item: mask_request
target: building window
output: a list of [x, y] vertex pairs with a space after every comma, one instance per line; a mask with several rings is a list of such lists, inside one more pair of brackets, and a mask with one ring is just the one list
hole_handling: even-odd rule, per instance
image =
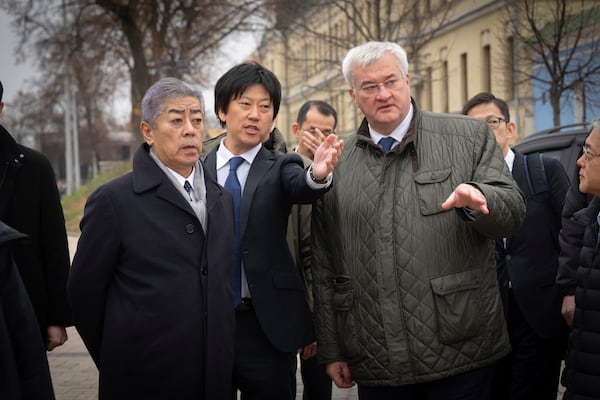
[[468, 78], [467, 57], [467, 53], [462, 53], [460, 57], [460, 61], [461, 83], [461, 104], [465, 104], [468, 99]]
[[482, 81], [483, 91], [488, 92], [492, 92], [491, 83], [491, 50], [489, 45], [484, 45], [482, 51]]
[[443, 103], [442, 108], [442, 112], [449, 113], [449, 85], [448, 66], [448, 62], [444, 60], [442, 64], [442, 99]]
[[514, 37], [511, 36], [507, 38], [506, 45], [506, 65], [505, 70], [506, 82], [505, 86], [506, 100], [514, 100], [515, 96], [516, 75], [515, 66], [516, 68], [515, 55], [515, 45], [516, 45]]

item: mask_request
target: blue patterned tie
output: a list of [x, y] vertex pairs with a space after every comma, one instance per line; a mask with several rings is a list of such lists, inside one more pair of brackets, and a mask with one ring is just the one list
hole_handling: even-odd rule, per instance
[[188, 193], [190, 201], [193, 201], [192, 194], [191, 196], [192, 187], [190, 183], [186, 180], [184, 184], [184, 188], [187, 193]]
[[393, 145], [395, 141], [394, 138], [390, 137], [387, 137], [380, 139], [379, 144], [382, 148], [384, 152], [385, 153], [386, 153], [390, 150]]
[[242, 193], [240, 183], [237, 176], [237, 168], [243, 163], [244, 159], [241, 157], [233, 157], [229, 160], [230, 170], [224, 186], [233, 196], [234, 208], [235, 237], [234, 248], [234, 278], [232, 286], [233, 286], [235, 305], [237, 306], [241, 300], [241, 253], [240, 249], [241, 245], [240, 218], [240, 212]]

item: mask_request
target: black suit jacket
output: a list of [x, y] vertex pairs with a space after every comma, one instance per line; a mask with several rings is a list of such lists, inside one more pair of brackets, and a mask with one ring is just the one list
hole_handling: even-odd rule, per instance
[[543, 337], [553, 337], [565, 332], [566, 325], [561, 315], [562, 299], [555, 281], [558, 267], [558, 256], [560, 251], [558, 236], [561, 226], [561, 213], [569, 183], [568, 177], [559, 161], [548, 157], [544, 157], [544, 167], [550, 191], [533, 196], [526, 181], [524, 156], [516, 151], [512, 174], [519, 187], [526, 197], [526, 214], [520, 229], [511, 237], [507, 239], [507, 245], [505, 249], [501, 241], [497, 241], [498, 259], [498, 277], [505, 310], [507, 310], [509, 279], [515, 297], [528, 323], [537, 335]]
[[100, 398], [115, 399], [224, 399], [230, 396], [233, 365], [234, 328], [233, 295], [231, 288], [233, 253], [233, 203], [231, 195], [216, 183], [204, 169], [207, 194], [207, 234], [203, 233], [199, 220], [187, 201], [149, 155], [145, 144], [135, 153], [133, 171], [99, 188], [88, 199], [81, 225], [82, 230], [67, 286], [76, 327], [100, 371]]
[[[274, 347], [283, 352], [293, 352], [314, 340], [314, 330], [305, 294], [305, 290], [286, 241], [287, 225], [292, 203], [310, 203], [317, 199], [325, 190], [316, 191], [310, 188], [306, 182], [306, 171], [303, 167], [302, 159], [296, 154], [285, 154], [262, 147], [252, 163], [242, 196], [240, 221], [242, 234], [241, 245], [243, 264], [257, 318], [263, 331]], [[207, 156], [205, 162], [208, 170], [216, 177], [216, 158], [217, 146]]]

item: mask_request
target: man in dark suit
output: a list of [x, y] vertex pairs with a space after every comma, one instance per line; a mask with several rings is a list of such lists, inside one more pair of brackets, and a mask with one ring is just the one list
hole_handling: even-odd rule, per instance
[[538, 154], [529, 155], [526, 160], [524, 156], [510, 148], [510, 141], [514, 135], [515, 125], [510, 119], [507, 103], [489, 93], [479, 93], [467, 102], [463, 110], [464, 114], [486, 121], [494, 133], [515, 181], [526, 197], [526, 214], [522, 225], [515, 235], [497, 241], [497, 270], [499, 283], [512, 350], [511, 354], [499, 362], [494, 373], [493, 399], [525, 399], [556, 400], [561, 363], [564, 355], [568, 330], [561, 314], [561, 297], [555, 282], [558, 266], [559, 247], [558, 236], [561, 226], [561, 216], [566, 193], [569, 187], [569, 180], [560, 162], [549, 157], [542, 157], [543, 173], [540, 180], [532, 166]]
[[[67, 333], [65, 328], [72, 325], [72, 319], [66, 293], [66, 285], [70, 262], [68, 245], [64, 217], [53, 169], [47, 157], [39, 152], [17, 143], [6, 129], [0, 125], [0, 218], [15, 229], [27, 235], [27, 239], [16, 245], [13, 250], [16, 263], [34, 308], [40, 329], [40, 339], [49, 352], [67, 341]], [[3, 87], [0, 81], [0, 116], [5, 105], [2, 101]]]
[[314, 341], [313, 327], [303, 285], [286, 241], [286, 232], [291, 206], [295, 203], [311, 203], [329, 188], [332, 180], [331, 174], [343, 146], [335, 135], [330, 135], [317, 151], [313, 164], [305, 170], [301, 158], [296, 154], [285, 154], [267, 149], [262, 145], [268, 137], [278, 112], [281, 98], [281, 87], [279, 81], [271, 71], [256, 63], [243, 63], [232, 68], [220, 77], [215, 87], [215, 112], [227, 133], [218, 146], [208, 154], [205, 161], [207, 168], [221, 184], [230, 189], [230, 179], [235, 179], [241, 197], [238, 228], [241, 262], [234, 266], [240, 274], [240, 280], [234, 280], [234, 294], [240, 301], [235, 310], [236, 326], [234, 375], [234, 388], [240, 390], [244, 399], [279, 400], [295, 398], [296, 353], [299, 349]]
[[81, 234], [67, 286], [76, 326], [100, 372], [99, 399], [226, 399], [231, 393], [234, 335], [233, 297], [231, 289], [234, 222], [232, 197], [210, 175], [199, 160], [204, 129], [204, 104], [201, 93], [183, 82], [173, 78], [164, 78], [150, 87], [143, 98], [140, 129], [145, 141], [133, 156], [133, 171], [97, 189], [88, 199], [81, 225]]

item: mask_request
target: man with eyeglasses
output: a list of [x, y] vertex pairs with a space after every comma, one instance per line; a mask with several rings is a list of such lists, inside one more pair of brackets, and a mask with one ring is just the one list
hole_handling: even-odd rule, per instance
[[350, 387], [357, 382], [360, 400], [413, 399], [490, 399], [492, 364], [510, 352], [510, 348], [497, 283], [492, 239], [511, 235], [520, 226], [525, 210], [523, 197], [503, 160], [493, 135], [485, 123], [462, 115], [438, 114], [420, 110], [411, 98], [407, 56], [403, 48], [392, 42], [369, 42], [350, 49], [341, 66], [352, 98], [365, 117], [357, 133], [349, 137], [336, 167], [336, 181], [331, 190], [313, 204], [311, 239], [314, 270], [315, 320], [319, 350], [317, 355], [338, 387]]
[[[464, 114], [486, 122], [492, 130], [513, 177], [526, 197], [526, 214], [521, 228], [510, 237], [496, 240], [497, 274], [512, 351], [497, 364], [494, 371], [492, 397], [496, 400], [556, 400], [561, 364], [566, 347], [568, 328], [561, 314], [562, 299], [556, 281], [560, 248], [558, 240], [563, 206], [569, 186], [569, 179], [559, 160], [537, 154], [524, 155], [512, 149], [510, 145], [515, 133], [515, 123], [510, 121], [509, 108], [506, 102], [490, 93], [475, 94], [463, 107]], [[546, 183], [537, 185], [540, 180]]]
[[[327, 136], [334, 134], [337, 123], [337, 112], [329, 103], [319, 100], [309, 100], [302, 104], [298, 112], [296, 120], [291, 127], [298, 143], [294, 151], [302, 156], [305, 166], [308, 167], [313, 160], [317, 149]], [[310, 247], [311, 209], [311, 204], [294, 204], [291, 210], [287, 233], [287, 241], [306, 289], [307, 299], [311, 312], [314, 310], [313, 281], [313, 272], [316, 267], [312, 262], [312, 255]], [[331, 400], [332, 388], [331, 380], [327, 374], [323, 365], [319, 364], [316, 355], [319, 350], [316, 341], [300, 349], [300, 365], [303, 384], [303, 400]]]
[[[576, 283], [573, 294], [575, 310], [573, 314], [572, 329], [569, 339], [562, 382], [566, 389], [563, 400], [600, 399], [600, 352], [598, 348], [598, 337], [600, 337], [600, 259], [599, 255], [600, 243], [599, 225], [600, 219], [600, 157], [600, 117], [592, 121], [592, 128], [583, 147], [583, 153], [577, 161], [579, 169], [579, 191], [594, 195], [589, 205], [573, 213], [569, 221], [573, 226], [585, 226], [582, 241], [576, 244], [580, 247], [578, 268], [573, 272]], [[573, 245], [575, 243], [566, 243], [561, 231], [561, 244]]]

